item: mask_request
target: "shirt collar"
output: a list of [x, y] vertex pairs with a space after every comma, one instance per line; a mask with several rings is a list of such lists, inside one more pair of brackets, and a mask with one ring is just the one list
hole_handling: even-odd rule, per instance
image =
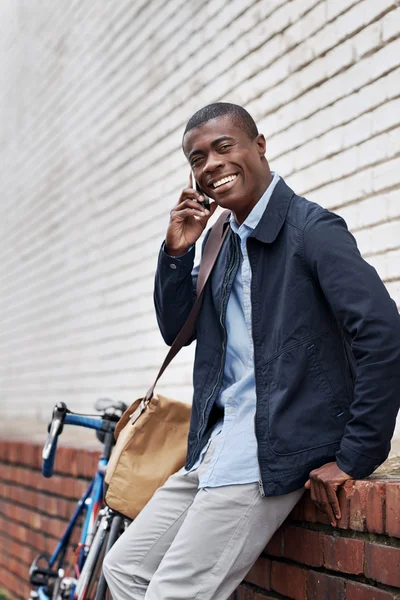
[[253, 231], [258, 224], [268, 204], [275, 187], [280, 179], [279, 174], [272, 172], [273, 177], [268, 187], [260, 199], [249, 214], [245, 220], [241, 225], [238, 224], [232, 212], [230, 218], [230, 225], [233, 231], [240, 236], [244, 231], [248, 230]]

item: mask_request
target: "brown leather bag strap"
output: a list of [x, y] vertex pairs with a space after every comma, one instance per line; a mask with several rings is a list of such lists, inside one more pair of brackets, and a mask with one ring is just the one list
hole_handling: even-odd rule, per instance
[[196, 320], [202, 301], [204, 289], [223, 243], [229, 229], [228, 225], [225, 230], [223, 229], [230, 211], [225, 210], [220, 216], [212, 228], [203, 253], [200, 265], [197, 282], [196, 293], [196, 300], [186, 321], [174, 341], [165, 359], [153, 384], [148, 391], [144, 399], [145, 404], [149, 402], [153, 396], [155, 387], [159, 379], [172, 360], [194, 333]]

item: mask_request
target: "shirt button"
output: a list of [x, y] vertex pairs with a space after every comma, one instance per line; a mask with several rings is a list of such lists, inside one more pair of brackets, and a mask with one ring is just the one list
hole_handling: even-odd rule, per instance
[[228, 406], [227, 413], [231, 414], [233, 412], [233, 408], [229, 407]]
[[176, 269], [177, 268], [176, 264], [172, 263], [170, 265], [171, 270], [172, 269]]

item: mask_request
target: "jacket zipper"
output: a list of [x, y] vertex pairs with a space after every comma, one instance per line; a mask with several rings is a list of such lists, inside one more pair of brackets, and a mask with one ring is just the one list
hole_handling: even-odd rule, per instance
[[[265, 498], [265, 492], [262, 480], [260, 464], [257, 456], [259, 476], [258, 484], [260, 496]], [[251, 295], [252, 297], [253, 279], [253, 272], [251, 267], [250, 256], [248, 249], [248, 238], [246, 242], [247, 253], [251, 272], [252, 276], [251, 283]], [[253, 305], [251, 301], [251, 313], [252, 327], [252, 331], [254, 331], [254, 320]], [[255, 346], [254, 341], [252, 338], [253, 347], [254, 361], [255, 366]], [[255, 385], [256, 395], [256, 412], [257, 410], [257, 386]], [[255, 414], [254, 423], [255, 427], [256, 416]], [[258, 439], [257, 441], [257, 450], [258, 448]], [[255, 378], [255, 384], [256, 384], [256, 376]], [[257, 435], [256, 438], [257, 440]]]
[[233, 271], [237, 266], [236, 241], [234, 237], [234, 256], [230, 267], [226, 277], [221, 305], [221, 309], [220, 322], [223, 329], [223, 341], [222, 346], [223, 352], [219, 370], [217, 375], [217, 379], [212, 391], [206, 400], [202, 415], [202, 422], [197, 436], [198, 440], [196, 451], [200, 441], [205, 421], [205, 415], [209, 401], [214, 394], [220, 383], [220, 378], [222, 373], [225, 360], [226, 344], [226, 329], [224, 324], [226, 315], [226, 305], [224, 305], [227, 294], [227, 290], [230, 278]]

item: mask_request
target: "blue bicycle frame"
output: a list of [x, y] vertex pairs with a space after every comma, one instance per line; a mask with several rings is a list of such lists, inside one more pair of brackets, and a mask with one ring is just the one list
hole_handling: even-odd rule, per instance
[[[108, 457], [103, 454], [99, 460], [96, 474], [85, 492], [80, 499], [68, 525], [54, 552], [48, 560], [48, 570], [54, 573], [54, 569], [61, 568], [68, 546], [72, 532], [79, 518], [86, 509], [86, 513], [81, 532], [79, 546], [79, 551], [75, 567], [76, 571], [76, 578], [78, 578], [83, 566], [94, 535], [96, 519], [103, 500], [103, 486], [105, 470], [108, 463]], [[68, 424], [80, 426], [96, 430], [104, 430], [102, 417], [93, 418], [77, 415], [65, 414], [62, 424]], [[42, 469], [44, 476], [52, 477], [58, 435], [62, 430], [62, 425], [52, 437], [52, 431], [50, 427], [48, 458], [44, 458]], [[43, 600], [50, 600], [50, 596], [46, 592], [46, 585], [41, 585], [37, 589], [38, 599]], [[74, 598], [75, 587], [71, 592], [70, 600]]]

